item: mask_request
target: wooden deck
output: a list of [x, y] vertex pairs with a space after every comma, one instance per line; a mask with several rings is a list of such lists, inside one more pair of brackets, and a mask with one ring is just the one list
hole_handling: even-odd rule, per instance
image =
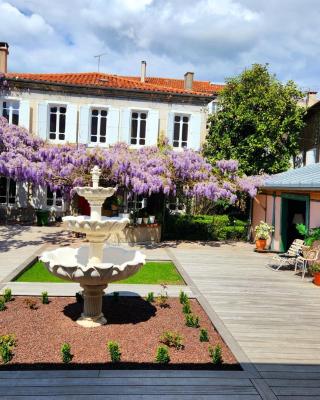
[[271, 391], [270, 398], [302, 400], [320, 399], [320, 324], [319, 311], [320, 289], [312, 284], [310, 279], [302, 280], [291, 271], [274, 272], [265, 266], [269, 256], [254, 253], [252, 246], [244, 244], [215, 246], [197, 246], [197, 252], [193, 247], [170, 249], [169, 251], [185, 273], [185, 278], [192, 291], [198, 295], [199, 299], [232, 349], [247, 371], [251, 373]]

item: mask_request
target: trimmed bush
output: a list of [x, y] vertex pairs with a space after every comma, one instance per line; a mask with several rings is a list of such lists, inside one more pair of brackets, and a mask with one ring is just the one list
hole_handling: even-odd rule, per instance
[[6, 335], [0, 336], [0, 355], [3, 363], [5, 364], [11, 361], [11, 360], [13, 356], [13, 349], [16, 344], [15, 336], [10, 334]]
[[200, 342], [209, 342], [209, 338], [207, 329], [203, 328], [201, 328], [200, 331], [199, 338]]
[[183, 349], [184, 347], [183, 342], [183, 338], [180, 334], [176, 332], [167, 331], [163, 333], [160, 338], [160, 342], [170, 347], [173, 347], [177, 349]]
[[223, 362], [222, 353], [222, 349], [220, 344], [217, 344], [214, 348], [210, 347], [209, 348], [209, 354], [212, 360], [212, 363], [216, 365], [221, 365]]
[[45, 291], [41, 293], [41, 298], [42, 304], [49, 304], [49, 300], [48, 293], [49, 292]]
[[71, 348], [71, 347], [69, 343], [63, 343], [60, 350], [61, 356], [63, 363], [70, 363], [72, 359]]
[[199, 328], [197, 327], [201, 326], [199, 324], [199, 317], [192, 314], [185, 314], [185, 323], [187, 327]]
[[12, 292], [10, 288], [6, 288], [4, 291], [3, 296], [5, 302], [8, 302], [12, 300]]
[[151, 303], [155, 301], [154, 294], [154, 292], [150, 292], [147, 294], [146, 301], [150, 303]]
[[0, 311], [4, 311], [6, 308], [6, 306], [5, 301], [3, 297], [0, 297]]
[[121, 354], [119, 344], [115, 341], [109, 341], [107, 344], [107, 345], [112, 363], [119, 362], [120, 362], [121, 358]]
[[166, 364], [170, 362], [170, 358], [168, 350], [169, 349], [165, 346], [159, 346], [157, 349], [157, 351], [155, 361], [158, 363], [162, 364]]
[[169, 215], [166, 219], [164, 230], [164, 239], [169, 240], [215, 240], [219, 241], [228, 240], [245, 240], [247, 232], [247, 221], [240, 220], [227, 215], [195, 215], [197, 216], [189, 215]]

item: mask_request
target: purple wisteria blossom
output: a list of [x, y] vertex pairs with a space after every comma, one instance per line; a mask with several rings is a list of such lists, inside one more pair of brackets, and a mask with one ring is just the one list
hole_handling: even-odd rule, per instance
[[130, 149], [125, 143], [119, 143], [110, 148], [88, 148], [83, 145], [66, 144], [60, 145], [50, 144], [32, 135], [26, 130], [20, 127], [8, 124], [5, 118], [0, 118], [0, 175], [10, 177], [18, 181], [28, 182], [39, 185], [47, 185], [53, 190], [61, 189], [66, 195], [72, 195], [72, 189], [76, 186], [90, 185], [91, 179], [90, 171], [94, 165], [98, 165], [102, 171], [102, 178], [105, 184], [122, 186], [127, 188], [130, 193], [149, 195], [155, 193], [174, 194], [181, 192], [188, 196], [194, 196], [198, 198], [206, 198], [214, 201], [225, 199], [233, 203], [237, 200], [238, 191], [249, 193], [253, 197], [256, 193], [257, 188], [262, 182], [262, 178], [238, 176], [238, 162], [234, 160], [222, 160], [217, 162], [216, 168], [212, 168], [210, 164], [198, 153], [190, 149], [179, 152], [175, 151], [168, 146], [156, 147], [143, 147], [137, 150]]

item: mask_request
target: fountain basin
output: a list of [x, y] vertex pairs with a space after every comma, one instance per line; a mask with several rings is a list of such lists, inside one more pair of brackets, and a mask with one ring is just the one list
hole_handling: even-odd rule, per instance
[[109, 235], [118, 233], [122, 231], [130, 221], [127, 217], [103, 217], [99, 220], [92, 219], [90, 216], [68, 216], [63, 218], [63, 222], [65, 222], [68, 229], [77, 232], [84, 233], [88, 235], [99, 236], [107, 237]]
[[145, 255], [138, 251], [132, 250], [128, 250], [114, 246], [103, 246], [102, 261], [93, 264], [89, 262], [89, 255], [90, 253], [89, 246], [84, 245], [76, 248], [70, 248], [64, 247], [45, 252], [41, 255], [40, 259], [51, 273], [62, 279], [80, 283], [82, 285], [101, 285], [124, 279], [136, 273], [145, 263]]

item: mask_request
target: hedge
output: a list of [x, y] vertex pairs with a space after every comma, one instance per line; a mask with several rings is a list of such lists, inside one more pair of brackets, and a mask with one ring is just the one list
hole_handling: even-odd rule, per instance
[[226, 240], [246, 240], [248, 222], [242, 220], [233, 218], [227, 215], [195, 215], [197, 216], [189, 215], [169, 215], [165, 220], [163, 238], [166, 240], [215, 240], [219, 241]]

